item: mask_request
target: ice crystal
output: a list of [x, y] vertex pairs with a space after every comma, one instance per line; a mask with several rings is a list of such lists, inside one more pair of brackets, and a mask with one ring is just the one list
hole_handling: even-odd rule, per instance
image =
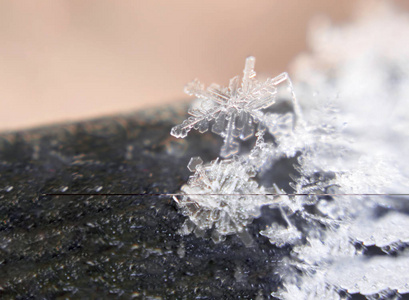
[[[396, 259], [392, 259], [388, 257], [377, 257], [366, 260], [359, 258], [353, 259], [347, 263], [341, 262], [333, 266], [326, 274], [326, 281], [346, 290], [350, 293], [359, 293], [370, 296], [379, 294], [377, 298], [382, 298], [382, 291], [394, 290], [401, 294], [409, 293], [409, 276], [407, 271], [409, 267], [409, 258], [405, 255]], [[388, 292], [383, 294], [388, 296]], [[385, 299], [391, 299], [388, 297]]]
[[243, 164], [239, 159], [216, 160], [203, 165], [201, 158], [193, 158], [189, 164], [189, 169], [194, 173], [189, 179], [188, 184], [184, 185], [181, 190], [186, 195], [178, 196], [174, 198], [181, 209], [189, 218], [184, 226], [182, 230], [186, 231], [191, 221], [196, 225], [196, 233], [214, 228], [212, 235], [213, 240], [217, 242], [224, 239], [226, 235], [243, 232], [245, 226], [260, 215], [260, 206], [267, 204], [272, 204], [274, 201], [272, 197], [262, 196], [266, 192], [252, 179], [255, 175], [254, 169]]
[[301, 232], [298, 231], [295, 226], [290, 225], [287, 227], [282, 226], [275, 223], [272, 224], [272, 225], [265, 230], [260, 232], [261, 235], [268, 237], [271, 243], [279, 247], [281, 247], [287, 244], [295, 244], [295, 242], [301, 238]]
[[379, 218], [366, 218], [355, 223], [350, 229], [350, 234], [358, 241], [362, 242], [366, 246], [376, 246], [382, 248], [390, 247], [398, 244], [409, 243], [409, 234], [408, 230], [409, 226], [409, 217], [408, 215], [392, 211]]
[[[187, 234], [193, 231], [202, 237], [209, 230], [215, 242], [223, 241], [226, 235], [238, 234], [248, 246], [252, 240], [244, 228], [261, 214], [261, 206], [267, 205], [281, 216], [271, 220], [271, 224], [260, 231], [260, 235], [267, 237], [273, 247], [290, 247], [291, 253], [282, 262], [282, 285], [273, 295], [282, 299], [342, 299], [341, 295], [360, 293], [370, 299], [387, 299], [409, 292], [409, 278], [405, 276], [409, 263], [407, 251], [409, 240], [407, 230], [409, 223], [407, 196], [395, 194], [408, 193], [409, 165], [407, 158], [409, 151], [409, 72], [409, 52], [406, 46], [409, 42], [409, 18], [381, 5], [381, 9], [373, 18], [367, 17], [353, 25], [336, 28], [322, 26], [313, 37], [313, 53], [301, 57], [295, 65], [297, 97], [302, 100], [302, 113], [294, 94], [292, 84], [286, 73], [261, 83], [255, 79], [254, 57], [247, 58], [241, 85], [238, 76], [232, 79], [228, 88], [222, 88], [214, 84], [206, 89], [197, 81], [187, 86], [187, 92], [199, 99], [189, 112], [191, 117], [172, 129], [172, 135], [184, 138], [192, 128], [204, 133], [212, 124], [212, 131], [225, 139], [220, 158], [207, 164], [197, 157], [192, 158], [187, 168], [194, 173], [181, 189], [183, 195], [174, 198], [180, 209], [188, 218], [179, 233]], [[278, 85], [286, 81], [292, 96], [279, 101]], [[239, 152], [239, 141], [251, 138], [255, 139], [254, 148]], [[373, 247], [395, 256], [369, 257], [366, 247]], [[280, 101], [287, 101], [293, 109], [284, 112], [275, 105]], [[281, 170], [280, 182], [270, 181], [279, 178], [270, 175], [277, 169]], [[406, 32], [398, 39], [390, 39], [397, 30]], [[284, 162], [292, 166], [283, 171], [279, 166]], [[349, 44], [351, 49], [345, 52], [341, 45]], [[379, 42], [379, 33], [387, 42]], [[288, 178], [285, 185], [282, 181], [283, 177]]]
[[246, 140], [253, 136], [257, 126], [266, 125], [272, 133], [279, 133], [283, 132], [281, 128], [292, 127], [293, 122], [291, 114], [282, 115], [266, 113], [266, 110], [275, 104], [278, 91], [278, 87], [281, 83], [286, 82], [292, 94], [295, 112], [299, 114], [299, 109], [295, 99], [291, 82], [287, 73], [283, 73], [274, 78], [270, 78], [263, 82], [256, 81], [256, 74], [254, 70], [255, 62], [255, 57], [247, 57], [241, 82], [238, 75], [231, 79], [228, 88], [222, 87], [216, 84], [210, 85], [207, 89], [196, 79], [185, 87], [185, 91], [188, 95], [192, 95], [201, 100], [200, 105], [194, 107], [189, 110], [190, 117], [181, 124], [172, 128], [171, 134], [178, 138], [185, 138], [190, 130], [195, 129], [202, 133], [207, 131], [210, 125], [210, 121], [214, 122], [211, 128], [212, 132], [223, 137], [224, 142], [220, 155], [225, 158], [231, 157], [239, 152], [239, 139]]
[[[402, 112], [409, 113], [408, 92], [409, 74], [402, 70], [402, 63], [407, 64], [409, 53], [401, 51], [408, 40], [392, 39], [397, 29], [409, 28], [409, 20], [407, 16], [398, 15], [388, 8], [382, 7], [372, 19], [368, 17], [352, 26], [341, 28], [322, 27], [314, 36], [314, 53], [309, 56], [304, 56], [296, 63], [299, 88], [298, 97], [303, 99], [303, 114], [306, 125], [303, 129], [306, 133], [297, 147], [299, 152], [297, 169], [298, 173], [292, 185], [296, 193], [309, 195], [298, 196], [301, 206], [309, 205], [315, 208], [312, 213], [301, 209], [299, 216], [310, 224], [320, 224], [324, 229], [305, 226], [306, 244], [295, 245], [292, 254], [293, 271], [288, 267], [289, 272], [276, 296], [285, 299], [295, 299], [293, 295], [297, 295], [301, 298], [328, 299], [320, 293], [332, 293], [331, 299], [337, 299], [338, 292], [359, 293], [371, 299], [388, 299], [407, 292], [409, 281], [405, 276], [399, 277], [407, 263], [406, 253], [401, 250], [407, 247], [407, 237], [408, 215], [392, 210], [406, 208], [404, 195], [396, 198], [387, 194], [407, 191], [409, 175], [405, 153], [409, 146], [407, 132], [403, 127], [408, 121], [408, 117], [402, 117]], [[389, 257], [366, 259], [365, 246], [374, 246], [386, 252], [398, 254], [398, 258]], [[351, 45], [351, 51], [340, 51], [339, 43]], [[398, 74], [399, 80], [390, 80]], [[336, 95], [330, 101], [328, 95]], [[397, 43], [401, 46], [395, 47], [390, 46]], [[332, 196], [319, 196], [326, 193]], [[378, 32], [383, 32], [381, 39]], [[281, 143], [288, 143], [284, 138]]]

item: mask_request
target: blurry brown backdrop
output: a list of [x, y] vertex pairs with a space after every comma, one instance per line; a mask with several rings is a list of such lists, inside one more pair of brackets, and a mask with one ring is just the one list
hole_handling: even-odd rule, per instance
[[0, 0], [0, 130], [22, 128], [130, 111], [152, 106], [172, 103], [185, 99], [182, 87], [196, 76], [207, 85], [214, 81], [225, 85], [231, 77], [241, 73], [245, 57], [249, 55], [257, 56], [257, 73], [266, 73], [272, 76], [286, 70], [287, 65], [298, 53], [306, 48], [306, 31], [312, 17], [321, 14], [327, 15], [336, 22], [347, 20], [352, 14], [355, 1], [332, 1], [324, 0], [306, 1], [292, 0], [288, 1], [270, 0], [245, 1], [235, 0], [179, 0], [127, 1], [97, 0], [93, 1], [81, 0], [17, 1]]

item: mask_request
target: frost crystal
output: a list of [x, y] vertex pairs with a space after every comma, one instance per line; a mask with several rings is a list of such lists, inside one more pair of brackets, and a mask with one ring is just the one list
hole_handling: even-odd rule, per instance
[[253, 136], [256, 128], [256, 126], [265, 125], [274, 133], [280, 132], [280, 127], [292, 127], [293, 120], [291, 114], [282, 115], [267, 113], [265, 111], [276, 103], [277, 86], [286, 81], [292, 94], [294, 105], [294, 111], [299, 114], [299, 109], [296, 103], [294, 94], [292, 88], [292, 84], [287, 73], [283, 73], [276, 77], [267, 79], [264, 83], [256, 80], [256, 74], [254, 70], [255, 62], [255, 57], [247, 57], [241, 82], [238, 75], [231, 79], [228, 88], [222, 87], [216, 84], [210, 85], [207, 89], [196, 79], [185, 87], [185, 91], [188, 95], [192, 95], [201, 100], [200, 104], [189, 110], [190, 117], [181, 124], [172, 128], [171, 134], [178, 138], [185, 138], [191, 129], [195, 129], [202, 133], [207, 131], [210, 125], [210, 121], [214, 122], [211, 128], [212, 132], [222, 136], [224, 140], [224, 144], [221, 150], [221, 156], [225, 158], [231, 157], [239, 152], [239, 144], [238, 139], [246, 140]]
[[365, 219], [355, 223], [350, 229], [350, 234], [355, 237], [356, 240], [362, 242], [366, 246], [376, 246], [381, 248], [385, 248], [389, 246], [406, 243], [409, 243], [409, 234], [408, 230], [409, 226], [409, 217], [408, 215], [396, 212], [390, 212], [379, 218]]
[[[347, 290], [351, 293], [359, 293], [370, 296], [374, 294], [374, 296], [382, 291], [394, 290], [401, 294], [408, 293], [409, 291], [409, 274], [407, 271], [409, 267], [409, 258], [406, 256], [395, 259], [391, 259], [387, 257], [378, 257], [367, 260], [363, 260], [362, 258], [356, 258], [346, 264], [344, 263], [340, 263], [333, 266], [327, 273], [327, 282], [335, 284], [341, 288]], [[383, 299], [390, 299], [388, 296]], [[377, 299], [381, 298], [379, 294]]]
[[260, 232], [261, 235], [268, 237], [271, 243], [279, 247], [281, 247], [287, 244], [295, 244], [297, 240], [301, 239], [301, 232], [300, 232], [293, 226], [286, 227], [273, 223], [270, 227], [265, 230]]
[[[374, 18], [366, 17], [352, 25], [337, 28], [322, 26], [313, 37], [313, 53], [300, 58], [295, 65], [297, 97], [302, 100], [302, 112], [295, 98], [291, 82], [285, 73], [261, 83], [255, 79], [254, 57], [247, 58], [243, 79], [233, 78], [228, 88], [222, 88], [214, 84], [205, 90], [197, 80], [187, 86], [186, 91], [199, 99], [189, 112], [191, 116], [181, 124], [172, 129], [172, 135], [184, 138], [192, 128], [204, 133], [212, 124], [212, 131], [225, 139], [220, 158], [208, 163], [197, 157], [191, 159], [187, 167], [193, 173], [189, 180], [181, 189], [182, 195], [174, 198], [182, 212], [188, 217], [179, 233], [202, 236], [210, 232], [214, 242], [222, 242], [228, 234], [237, 234], [247, 246], [268, 239], [272, 247], [288, 247], [292, 252], [283, 259], [280, 273], [282, 285], [273, 295], [282, 299], [341, 299], [357, 292], [369, 299], [389, 299], [409, 292], [408, 264], [409, 224], [407, 194], [409, 187], [409, 163], [407, 157], [409, 150], [409, 50], [409, 18], [381, 5]], [[279, 214], [260, 233], [263, 237], [255, 241], [244, 229], [260, 216], [263, 204]], [[253, 149], [239, 151], [239, 141], [252, 138], [255, 143]], [[286, 82], [291, 93], [289, 97], [278, 97], [281, 82]], [[368, 255], [367, 246], [384, 251], [387, 255], [380, 257]], [[282, 111], [278, 102], [292, 108]], [[396, 32], [401, 32], [399, 39], [392, 38]], [[351, 49], [344, 50], [346, 44], [351, 45]]]
[[[197, 227], [196, 232], [210, 229], [214, 229], [212, 237], [217, 242], [224, 239], [225, 235], [242, 232], [247, 224], [260, 215], [260, 208], [262, 205], [272, 203], [272, 197], [262, 196], [266, 192], [252, 179], [255, 173], [252, 167], [248, 167], [240, 161], [235, 159], [221, 160], [218, 159], [207, 164], [195, 163], [201, 158], [193, 158], [189, 164], [189, 169], [196, 172], [190, 178], [188, 184], [182, 187], [182, 192], [187, 195], [179, 197], [175, 197], [176, 202], [189, 219], [185, 225], [184, 230], [192, 221]], [[195, 169], [190, 167], [194, 161]]]

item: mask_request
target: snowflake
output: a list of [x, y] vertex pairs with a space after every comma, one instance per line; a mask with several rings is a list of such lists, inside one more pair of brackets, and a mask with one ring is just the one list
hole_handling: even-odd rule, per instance
[[275, 104], [278, 91], [278, 85], [286, 81], [293, 97], [294, 111], [297, 115], [299, 111], [292, 88], [292, 84], [287, 73], [283, 73], [274, 78], [270, 78], [263, 82], [256, 81], [256, 74], [254, 70], [255, 62], [255, 57], [247, 57], [241, 83], [238, 75], [231, 79], [228, 88], [222, 87], [216, 84], [210, 85], [207, 89], [196, 79], [185, 87], [185, 91], [188, 95], [192, 95], [201, 100], [200, 105], [189, 110], [190, 117], [181, 124], [172, 128], [171, 135], [180, 138], [185, 138], [191, 129], [195, 129], [202, 133], [206, 132], [209, 129], [210, 121], [214, 121], [211, 128], [212, 132], [217, 134], [224, 138], [224, 144], [221, 150], [221, 157], [228, 158], [238, 153], [239, 149], [239, 144], [238, 139], [246, 140], [254, 135], [256, 125], [263, 125], [271, 128], [271, 132], [277, 132], [280, 127], [287, 127], [293, 120], [287, 115], [281, 117], [276, 114], [266, 113], [266, 110]]
[[195, 233], [212, 230], [212, 237], [215, 242], [223, 241], [225, 236], [236, 233], [243, 239], [242, 235], [245, 235], [244, 227], [261, 214], [260, 207], [266, 204], [272, 204], [274, 201], [273, 197], [267, 196], [263, 188], [259, 186], [253, 179], [255, 175], [253, 168], [246, 165], [241, 161], [237, 159], [229, 159], [221, 160], [217, 159], [204, 165], [200, 157], [195, 157], [190, 160], [188, 167], [194, 173], [189, 179], [188, 183], [181, 188], [183, 195], [174, 198], [180, 208], [189, 218], [182, 231], [186, 232], [186, 228], [192, 223], [196, 226]]

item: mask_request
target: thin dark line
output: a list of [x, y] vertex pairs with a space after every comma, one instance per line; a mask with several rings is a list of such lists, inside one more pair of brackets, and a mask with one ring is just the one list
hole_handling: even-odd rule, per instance
[[41, 196], [205, 196], [203, 195], [210, 196], [409, 196], [409, 194], [395, 193], [383, 193], [379, 194], [373, 193], [350, 193], [340, 194], [342, 193], [335, 194], [331, 194], [327, 193], [323, 194], [296, 193], [277, 193], [255, 194], [222, 194], [218, 193], [204, 194], [195, 194], [173, 193], [42, 193]]

